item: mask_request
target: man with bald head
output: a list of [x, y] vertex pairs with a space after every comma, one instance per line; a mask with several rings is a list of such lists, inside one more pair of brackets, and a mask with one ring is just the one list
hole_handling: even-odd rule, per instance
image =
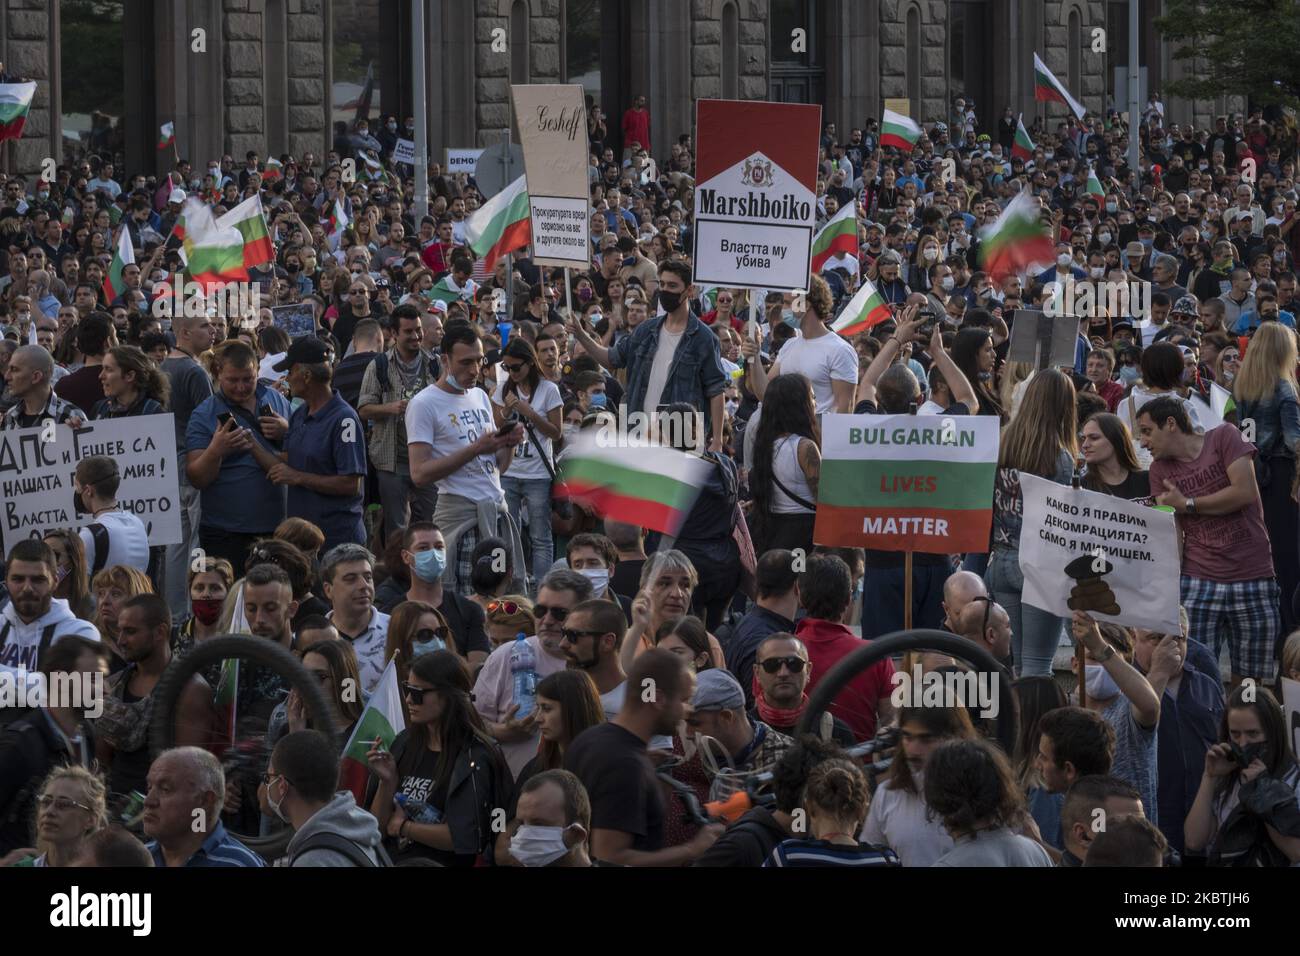
[[88, 417], [80, 408], [54, 394], [52, 386], [55, 366], [53, 358], [49, 351], [40, 345], [23, 345], [14, 351], [5, 374], [5, 383], [10, 395], [16, 402], [0, 420], [0, 429], [41, 427], [44, 421], [52, 420], [57, 424], [71, 423], [80, 424]]
[[971, 571], [961, 570], [949, 576], [944, 583], [942, 605], [944, 615], [943, 626], [954, 633], [961, 633], [957, 623], [963, 610], [973, 601], [978, 598], [988, 598], [988, 593], [983, 578]]
[[1000, 662], [1006, 661], [1011, 655], [1011, 628], [1009, 616], [1002, 606], [986, 597], [976, 597], [971, 600], [957, 616], [955, 632], [988, 652]]

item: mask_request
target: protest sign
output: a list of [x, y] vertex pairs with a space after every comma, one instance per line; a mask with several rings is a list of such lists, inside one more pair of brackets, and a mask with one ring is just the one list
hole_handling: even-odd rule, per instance
[[310, 302], [276, 306], [271, 308], [273, 325], [284, 330], [292, 339], [315, 334], [317, 328], [313, 308]]
[[750, 101], [699, 100], [696, 113], [697, 171], [694, 284], [796, 291], [808, 288], [817, 207], [815, 194], [821, 117], [821, 106]]
[[415, 161], [415, 144], [413, 140], [403, 139], [398, 139], [395, 145], [392, 158], [395, 163], [410, 165], [414, 165]]
[[[479, 157], [484, 153], [484, 148], [447, 148], [444, 172], [447, 175], [463, 172], [473, 176]], [[398, 158], [399, 163], [405, 161]], [[411, 148], [413, 157], [413, 142]]]
[[1009, 341], [1007, 361], [1033, 364], [1039, 371], [1047, 368], [1074, 367], [1078, 337], [1079, 319], [1072, 315], [1052, 316], [1038, 310], [1014, 310]]
[[814, 542], [833, 546], [948, 554], [987, 551], [992, 517], [993, 483], [999, 444], [999, 424], [996, 418], [976, 416], [864, 415], [827, 415], [822, 418], [823, 446]]
[[3, 509], [3, 536], [5, 553], [20, 539], [41, 536], [45, 531], [58, 528], [80, 528], [94, 521], [89, 513], [80, 513], [75, 501], [73, 478], [78, 461], [94, 455], [105, 455], [117, 461], [121, 480], [117, 498], [123, 510], [136, 514], [146, 526], [150, 546], [180, 543], [181, 523], [173, 414], [165, 414], [91, 421], [76, 430], [66, 425], [0, 430], [0, 502]]
[[511, 90], [524, 158], [530, 207], [533, 260], [536, 264], [586, 269], [591, 267], [592, 250], [589, 240], [590, 202], [584, 90], [580, 85], [537, 84], [533, 85], [512, 85]]
[[1085, 611], [1098, 620], [1150, 629], [1162, 633], [1179, 633], [1180, 555], [1174, 515], [1115, 496], [1066, 486], [1021, 472], [1019, 479], [1024, 503], [1019, 558], [1024, 579], [1023, 602], [1069, 619], [1075, 609]]
[[1282, 676], [1281, 681], [1282, 700], [1285, 718], [1285, 725], [1291, 741], [1293, 753], [1300, 753], [1300, 682]]

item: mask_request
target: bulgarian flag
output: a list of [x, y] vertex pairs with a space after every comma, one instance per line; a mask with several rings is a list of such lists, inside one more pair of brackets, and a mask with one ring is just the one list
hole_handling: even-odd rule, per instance
[[830, 219], [820, 232], [814, 238], [812, 248], [812, 271], [819, 273], [827, 261], [840, 254], [846, 254], [856, 258], [858, 251], [856, 208], [856, 202], [849, 202]]
[[382, 741], [384, 748], [390, 750], [397, 735], [405, 729], [405, 721], [397, 678], [396, 657], [390, 660], [366, 706], [343, 752], [340, 773], [340, 789], [351, 790], [359, 806], [363, 804], [370, 773], [366, 756], [377, 737]]
[[160, 128], [160, 137], [157, 146], [158, 151], [173, 145], [175, 140], [174, 133], [174, 122], [170, 122], [163, 124]]
[[530, 203], [525, 176], [521, 176], [475, 211], [466, 224], [465, 233], [467, 243], [475, 254], [483, 258], [485, 271], [490, 275], [498, 258], [513, 251], [527, 247], [531, 240], [530, 215]]
[[283, 167], [279, 160], [272, 157], [267, 159], [262, 175], [262, 182], [268, 183], [281, 178]]
[[274, 257], [274, 249], [266, 221], [260, 196], [255, 194], [232, 209], [215, 221], [218, 228], [236, 228], [243, 238], [243, 264], [248, 267], [254, 267], [271, 261]]
[[103, 284], [103, 293], [107, 302], [111, 303], [125, 291], [125, 285], [123, 275], [123, 271], [126, 265], [135, 263], [134, 251], [128, 229], [124, 225], [119, 231], [117, 245], [112, 262]]
[[167, 239], [164, 248], [166, 252], [175, 248], [183, 264], [187, 264], [187, 257], [185, 249], [186, 230], [183, 212], [177, 219]]
[[1090, 166], [1085, 191], [1085, 195], [1095, 195], [1099, 197], [1104, 197], [1105, 192], [1095, 172], [1094, 168]]
[[192, 280], [211, 290], [234, 281], [248, 280], [244, 254], [245, 244], [242, 233], [233, 226], [219, 226], [213, 218], [210, 208], [196, 199], [187, 198], [184, 210], [186, 226], [185, 248], [189, 273]]
[[1019, 158], [1027, 160], [1032, 156], [1036, 147], [1029, 135], [1023, 123], [1022, 115], [1017, 118], [1017, 127], [1011, 151], [1012, 158]]
[[571, 497], [593, 508], [602, 515], [675, 536], [695, 502], [712, 466], [701, 458], [670, 447], [648, 444], [633, 448], [618, 446], [627, 444], [601, 427], [595, 434], [587, 433], [577, 437], [561, 462], [559, 482], [555, 486], [555, 497]]
[[880, 143], [881, 147], [891, 146], [906, 152], [910, 153], [919, 139], [922, 131], [920, 126], [909, 117], [894, 112], [886, 109], [883, 113]]
[[982, 266], [995, 281], [1023, 271], [1032, 264], [1047, 262], [1053, 259], [1053, 248], [1050, 236], [1040, 219], [1039, 208], [1024, 191], [1017, 195], [993, 224], [983, 229], [981, 235]]
[[228, 658], [222, 661], [220, 675], [214, 695], [214, 707], [216, 718], [213, 730], [213, 749], [218, 751], [218, 756], [235, 743], [236, 733], [238, 685], [240, 658]]
[[326, 226], [329, 244], [331, 249], [337, 249], [343, 232], [350, 224], [341, 197], [336, 197], [334, 204], [327, 219]]
[[429, 296], [435, 301], [448, 304], [460, 300], [471, 301], [479, 286], [472, 278], [467, 281], [465, 286], [459, 289], [452, 288], [452, 277], [450, 271], [440, 279], [429, 291]]
[[891, 317], [892, 313], [872, 283], [863, 276], [862, 286], [840, 313], [831, 326], [832, 331], [847, 337], [866, 331]]
[[0, 142], [11, 139], [20, 139], [36, 90], [36, 83], [31, 81], [21, 83], [0, 84]]
[[1035, 87], [1035, 100], [1042, 102], [1056, 102], [1065, 106], [1073, 112], [1076, 117], [1080, 119], [1084, 116], [1085, 110], [1081, 104], [1073, 98], [1064, 85], [1060, 83], [1054, 75], [1046, 66], [1035, 52], [1034, 57]]

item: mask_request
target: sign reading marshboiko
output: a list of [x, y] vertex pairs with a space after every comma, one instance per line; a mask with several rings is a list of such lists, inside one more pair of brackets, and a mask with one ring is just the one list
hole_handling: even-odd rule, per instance
[[751, 101], [699, 100], [696, 119], [697, 169], [694, 280], [697, 285], [794, 290], [807, 290], [817, 208], [815, 195], [821, 114], [821, 106]]
[[570, 267], [585, 270], [591, 268], [592, 252], [589, 240], [590, 210], [588, 168], [589, 161], [584, 92], [580, 85], [538, 84], [534, 85], [512, 85], [511, 89], [523, 153], [529, 193], [533, 260], [535, 264]]

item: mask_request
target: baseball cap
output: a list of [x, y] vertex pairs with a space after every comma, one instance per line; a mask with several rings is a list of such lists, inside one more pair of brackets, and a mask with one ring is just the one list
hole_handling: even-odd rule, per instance
[[1117, 332], [1122, 329], [1134, 330], [1134, 324], [1130, 321], [1126, 319], [1122, 319], [1112, 323], [1112, 332]]
[[287, 372], [296, 364], [318, 365], [328, 363], [332, 357], [331, 349], [326, 342], [313, 336], [303, 336], [294, 340], [282, 360], [274, 365], [273, 369], [278, 372]]
[[696, 689], [692, 704], [694, 711], [711, 711], [743, 709], [746, 704], [741, 686], [733, 676], [725, 670], [714, 668], [698, 673]]
[[185, 191], [179, 187], [174, 187], [169, 194], [168, 203], [182, 204], [185, 201], [186, 195]]

